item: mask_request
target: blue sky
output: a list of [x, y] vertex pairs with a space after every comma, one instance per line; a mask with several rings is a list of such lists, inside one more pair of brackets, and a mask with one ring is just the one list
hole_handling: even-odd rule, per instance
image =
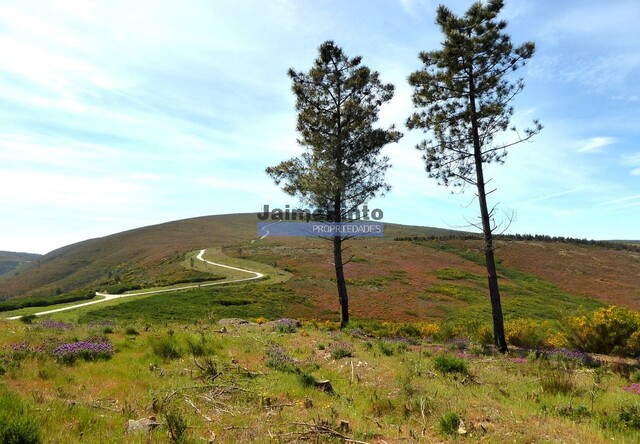
[[[322, 41], [333, 39], [349, 55], [362, 55], [365, 65], [380, 72], [381, 80], [396, 84], [396, 98], [381, 111], [380, 125], [397, 124], [401, 129], [412, 110], [407, 75], [420, 67], [418, 51], [437, 49], [442, 38], [434, 22], [437, 0], [353, 1], [249, 0], [127, 1], [7, 0], [0, 9], [0, 250], [44, 252], [78, 241], [146, 225], [202, 215], [259, 211], [265, 203], [273, 207], [297, 204], [270, 181], [263, 169], [302, 152], [296, 143], [294, 99], [286, 69], [308, 70]], [[490, 167], [492, 203], [517, 215], [508, 231], [604, 239], [640, 239], [640, 33], [638, 23], [640, 4], [637, 0], [604, 2], [587, 0], [510, 0], [502, 13], [514, 42], [535, 41], [538, 50], [529, 65], [518, 73], [528, 85], [515, 102], [514, 122], [521, 128], [537, 117], [546, 127], [533, 141], [511, 149], [505, 165]], [[393, 191], [368, 206], [383, 209], [385, 222], [458, 228], [477, 221], [477, 205], [471, 189], [457, 195], [428, 178], [416, 146], [423, 134], [405, 131], [405, 138], [384, 150], [394, 165], [387, 176]], [[472, 2], [455, 0], [444, 4], [462, 14]]]

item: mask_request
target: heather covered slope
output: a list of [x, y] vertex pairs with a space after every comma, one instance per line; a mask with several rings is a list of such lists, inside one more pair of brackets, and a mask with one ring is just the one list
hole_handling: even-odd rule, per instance
[[[352, 259], [345, 268], [350, 294], [350, 309], [354, 318], [387, 320], [418, 321], [464, 317], [470, 320], [490, 320], [487, 288], [480, 241], [451, 239], [409, 242], [386, 239], [352, 240], [346, 252]], [[508, 242], [499, 241], [498, 246], [499, 271], [506, 319], [527, 318], [542, 320], [555, 319], [584, 310], [588, 311], [609, 303], [640, 310], [640, 258], [637, 253], [615, 251], [598, 247], [556, 243], [542, 244], [528, 241]], [[320, 240], [279, 239], [277, 244], [260, 243], [223, 249], [226, 254], [277, 265], [293, 273], [293, 278], [285, 284], [309, 301], [308, 305], [296, 308], [291, 316], [333, 318], [338, 314], [330, 246]]]
[[[119, 282], [144, 286], [152, 286], [158, 282], [180, 278], [185, 269], [184, 259], [187, 252], [199, 249], [240, 244], [256, 239], [256, 214], [230, 214], [194, 218], [160, 224], [127, 231], [100, 238], [91, 239], [57, 249], [22, 267], [17, 274], [0, 277], [0, 300], [16, 297], [31, 296], [46, 296], [77, 290], [94, 290], [105, 283]], [[399, 226], [389, 229], [390, 236], [435, 235], [454, 233], [454, 231], [420, 227]]]
[[[292, 316], [334, 319], [337, 308], [330, 244], [322, 239], [300, 238], [256, 238], [256, 214], [237, 214], [194, 218], [141, 228], [79, 243], [56, 250], [21, 268], [18, 275], [6, 275], [0, 279], [0, 294], [3, 298], [33, 295], [47, 296], [81, 289], [90, 291], [111, 283], [135, 284], [147, 287], [182, 278], [191, 271], [185, 254], [201, 248], [221, 247], [226, 255], [260, 262], [293, 272], [293, 278], [281, 285], [306, 301], [290, 306], [287, 313]], [[345, 268], [350, 293], [352, 314], [357, 318], [411, 321], [457, 317], [484, 318], [488, 313], [485, 274], [482, 264], [482, 242], [451, 237], [461, 232], [423, 227], [386, 224], [384, 238], [353, 239], [346, 243], [346, 258], [352, 258]], [[596, 246], [554, 242], [518, 241], [497, 241], [497, 255], [507, 319], [521, 317], [544, 320], [581, 309], [592, 310], [606, 302], [640, 310], [640, 252], [619, 251]], [[434, 240], [408, 241], [394, 240], [413, 236], [436, 236]]]
[[221, 215], [176, 221], [132, 230], [63, 247], [41, 257], [39, 262], [21, 268], [19, 275], [0, 278], [0, 298], [4, 299], [19, 296], [47, 296], [53, 294], [59, 289], [64, 292], [80, 289], [92, 289], [105, 282], [114, 281], [144, 283], [151, 284], [160, 278], [166, 279], [173, 274], [181, 273], [184, 269], [183, 262], [185, 253], [205, 247], [220, 246], [248, 239], [255, 235], [255, 217], [232, 215]]

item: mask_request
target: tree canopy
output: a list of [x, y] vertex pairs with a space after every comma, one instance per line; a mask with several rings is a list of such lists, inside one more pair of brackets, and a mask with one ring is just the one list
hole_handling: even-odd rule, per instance
[[429, 176], [437, 179], [440, 184], [458, 186], [467, 184], [476, 185], [474, 149], [476, 143], [480, 148], [480, 158], [483, 163], [504, 162], [508, 147], [528, 139], [541, 130], [541, 125], [535, 120], [532, 128], [525, 129], [522, 135], [516, 132], [515, 140], [496, 143], [496, 135], [508, 129], [514, 109], [510, 104], [516, 95], [524, 89], [524, 83], [521, 78], [511, 82], [507, 76], [525, 65], [535, 52], [535, 44], [529, 41], [515, 48], [508, 34], [504, 33], [507, 23], [496, 19], [504, 4], [503, 0], [491, 0], [485, 5], [480, 2], [474, 3], [464, 16], [458, 17], [441, 4], [437, 11], [437, 23], [446, 38], [441, 50], [421, 52], [419, 57], [425, 66], [409, 76], [409, 84], [414, 87], [413, 100], [414, 106], [419, 109], [407, 121], [408, 128], [430, 131], [430, 137], [419, 144], [417, 148], [422, 151]]
[[319, 55], [309, 72], [300, 72], [290, 69], [288, 73], [293, 82], [292, 90], [296, 97], [297, 129], [301, 136], [297, 141], [306, 150], [299, 157], [288, 160], [266, 170], [278, 185], [284, 181], [283, 190], [309, 204], [335, 212], [335, 204], [339, 203], [339, 212], [333, 220], [340, 221], [341, 216], [377, 195], [382, 195], [391, 188], [384, 180], [385, 171], [391, 166], [386, 156], [379, 156], [382, 147], [401, 138], [402, 134], [393, 128], [383, 129], [374, 127], [381, 106], [392, 99], [394, 92], [394, 85], [380, 82], [378, 73], [361, 64], [361, 57], [350, 58], [331, 40], [320, 45]]

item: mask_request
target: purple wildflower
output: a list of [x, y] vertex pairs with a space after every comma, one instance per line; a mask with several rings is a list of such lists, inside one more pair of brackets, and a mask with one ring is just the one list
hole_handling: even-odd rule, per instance
[[455, 337], [457, 338], [452, 338], [445, 341], [444, 344], [445, 347], [450, 350], [462, 350], [466, 349], [468, 345], [468, 341], [464, 338], [463, 338]]
[[82, 359], [86, 361], [101, 359], [109, 359], [114, 352], [114, 348], [112, 344], [102, 338], [99, 340], [87, 340], [78, 342], [62, 343], [55, 348], [52, 353], [55, 358], [65, 363], [69, 364], [74, 362], [78, 359]]
[[632, 384], [623, 388], [623, 390], [627, 391], [631, 393], [640, 394], [640, 383], [636, 383]]
[[288, 372], [294, 372], [296, 367], [297, 361], [292, 357], [288, 353], [284, 347], [280, 345], [275, 344], [266, 349], [266, 364], [267, 366], [276, 370]]
[[568, 349], [564, 348], [559, 348], [546, 351], [543, 353], [545, 357], [549, 358], [564, 359], [585, 365], [589, 365], [593, 363], [593, 359], [587, 354], [581, 351]]
[[60, 344], [60, 341], [57, 337], [49, 336], [44, 338], [43, 342], [35, 348], [35, 352], [48, 354], [52, 354], [54, 349]]
[[13, 344], [10, 345], [10, 347], [13, 352], [22, 353], [26, 353], [31, 351], [31, 349], [30, 344], [29, 344], [25, 341], [21, 341], [21, 342]]
[[56, 330], [68, 330], [73, 328], [73, 325], [65, 322], [51, 319], [44, 319], [37, 324], [39, 327], [44, 328]]
[[402, 336], [394, 336], [396, 337], [388, 338], [389, 341], [397, 343], [402, 343], [406, 345], [415, 345], [418, 343], [416, 339], [417, 338], [410, 338]]
[[331, 357], [336, 360], [346, 357], [350, 357], [354, 356], [355, 351], [353, 346], [351, 343], [343, 341], [339, 341], [332, 344], [330, 348]]
[[274, 321], [274, 326], [277, 331], [283, 333], [291, 333], [296, 332], [297, 327], [300, 327], [300, 323], [294, 319], [285, 318]]

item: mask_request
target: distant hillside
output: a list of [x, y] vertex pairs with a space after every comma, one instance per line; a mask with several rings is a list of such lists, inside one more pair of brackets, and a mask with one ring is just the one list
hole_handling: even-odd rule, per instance
[[127, 231], [66, 246], [42, 256], [38, 262], [26, 265], [20, 270], [20, 274], [0, 277], [0, 300], [18, 296], [46, 296], [78, 289], [91, 289], [110, 281], [152, 283], [160, 277], [183, 269], [181, 262], [185, 253], [204, 247], [220, 246], [252, 238], [256, 236], [255, 215], [221, 215], [223, 216], [202, 217], [166, 223]]
[[0, 276], [9, 273], [20, 266], [28, 263], [33, 261], [37, 261], [42, 255], [29, 253], [17, 252], [0, 251]]
[[[0, 276], [0, 299], [29, 296], [45, 297], [77, 290], [97, 290], [109, 284], [135, 285], [148, 287], [181, 277], [190, 268], [185, 254], [202, 248], [221, 247], [226, 255], [264, 263], [292, 272], [294, 277], [282, 286], [308, 301], [292, 308], [290, 315], [311, 318], [334, 317], [336, 308], [335, 280], [330, 243], [321, 239], [290, 237], [257, 239], [255, 214], [234, 214], [193, 218], [140, 228], [63, 247], [20, 267], [19, 272]], [[483, 244], [479, 237], [458, 231], [425, 227], [385, 224], [385, 237], [354, 239], [346, 243], [345, 258], [352, 258], [345, 267], [354, 317], [402, 320], [438, 318], [486, 309], [486, 273], [482, 265]], [[496, 254], [501, 267], [503, 293], [508, 315], [526, 307], [545, 313], [545, 297], [553, 299], [557, 303], [577, 297], [572, 306], [592, 307], [594, 299], [640, 310], [640, 253], [598, 246], [524, 239], [497, 239]], [[568, 304], [563, 311], [572, 310]]]
[[[184, 270], [183, 262], [185, 253], [202, 248], [231, 245], [256, 239], [256, 215], [251, 213], [208, 216], [175, 221], [131, 230], [100, 238], [87, 240], [60, 248], [42, 256], [34, 255], [28, 256], [39, 260], [24, 265], [16, 276], [7, 274], [0, 277], [0, 300], [25, 296], [48, 296], [80, 289], [95, 289], [107, 283], [123, 282], [149, 286], [160, 279], [179, 273]], [[386, 237], [422, 235], [442, 235], [455, 234], [455, 231], [388, 224], [385, 231]]]

